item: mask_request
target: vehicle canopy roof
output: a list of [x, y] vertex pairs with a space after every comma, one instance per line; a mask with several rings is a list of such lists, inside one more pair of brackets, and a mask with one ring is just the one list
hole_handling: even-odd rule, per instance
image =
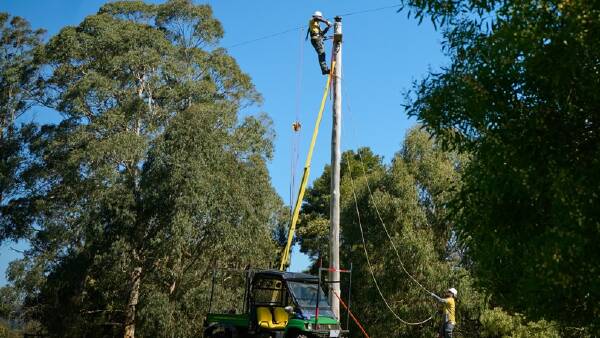
[[273, 270], [261, 270], [254, 273], [254, 279], [269, 278], [281, 279], [281, 280], [302, 282], [307, 283], [311, 283], [318, 284], [318, 278], [319, 277], [303, 273], [292, 272]]

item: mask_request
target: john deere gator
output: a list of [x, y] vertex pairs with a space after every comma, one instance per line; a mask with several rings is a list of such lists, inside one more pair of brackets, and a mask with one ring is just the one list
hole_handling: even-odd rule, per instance
[[[321, 287], [318, 277], [302, 273], [296, 273], [272, 270], [246, 271], [247, 276], [244, 297], [244, 308], [242, 313], [208, 313], [204, 323], [204, 337], [235, 338], [239, 337], [286, 338], [347, 337], [348, 330], [342, 330], [339, 320], [334, 316], [326, 296]], [[211, 293], [211, 306], [213, 296]]]

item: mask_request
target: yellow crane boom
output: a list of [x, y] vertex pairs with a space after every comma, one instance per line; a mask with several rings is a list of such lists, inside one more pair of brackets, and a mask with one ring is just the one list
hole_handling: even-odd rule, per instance
[[330, 70], [322, 98], [320, 107], [315, 124], [309, 149], [305, 163], [303, 174], [298, 194], [294, 208], [286, 245], [282, 254], [279, 270], [284, 271], [289, 264], [291, 247], [299, 215], [308, 181], [312, 156], [316, 141], [326, 101], [330, 86], [332, 75], [334, 73], [335, 61], [333, 61]]

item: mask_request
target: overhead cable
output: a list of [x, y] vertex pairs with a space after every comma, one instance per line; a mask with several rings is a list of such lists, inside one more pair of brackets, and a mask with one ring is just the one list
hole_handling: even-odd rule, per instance
[[[272, 38], [292, 32], [297, 30], [301, 30], [307, 28], [306, 24], [298, 27], [288, 29], [278, 32], [260, 37], [253, 39], [248, 40], [233, 44], [225, 47], [227, 49], [233, 48], [260, 41]], [[380, 11], [393, 8], [398, 8], [402, 7], [402, 4], [393, 5], [368, 9], [345, 13], [338, 16], [346, 17], [356, 15], [363, 14]]]
[[368, 9], [342, 14], [340, 16], [344, 17], [367, 13], [380, 11], [393, 8], [399, 8], [403, 6], [402, 4], [395, 4], [397, 5], [393, 5], [375, 8]]
[[308, 27], [306, 26], [301, 26], [293, 28], [292, 28], [279, 32], [267, 35], [260, 37], [254, 39], [248, 40], [228, 46], [224, 47], [227, 49], [237, 47], [248, 44], [272, 38], [292, 32], [298, 30]]

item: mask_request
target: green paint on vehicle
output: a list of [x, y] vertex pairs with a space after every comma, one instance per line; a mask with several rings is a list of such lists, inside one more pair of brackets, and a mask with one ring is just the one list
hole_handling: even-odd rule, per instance
[[208, 314], [206, 321], [209, 323], [221, 323], [237, 327], [249, 327], [249, 319], [247, 314]]

